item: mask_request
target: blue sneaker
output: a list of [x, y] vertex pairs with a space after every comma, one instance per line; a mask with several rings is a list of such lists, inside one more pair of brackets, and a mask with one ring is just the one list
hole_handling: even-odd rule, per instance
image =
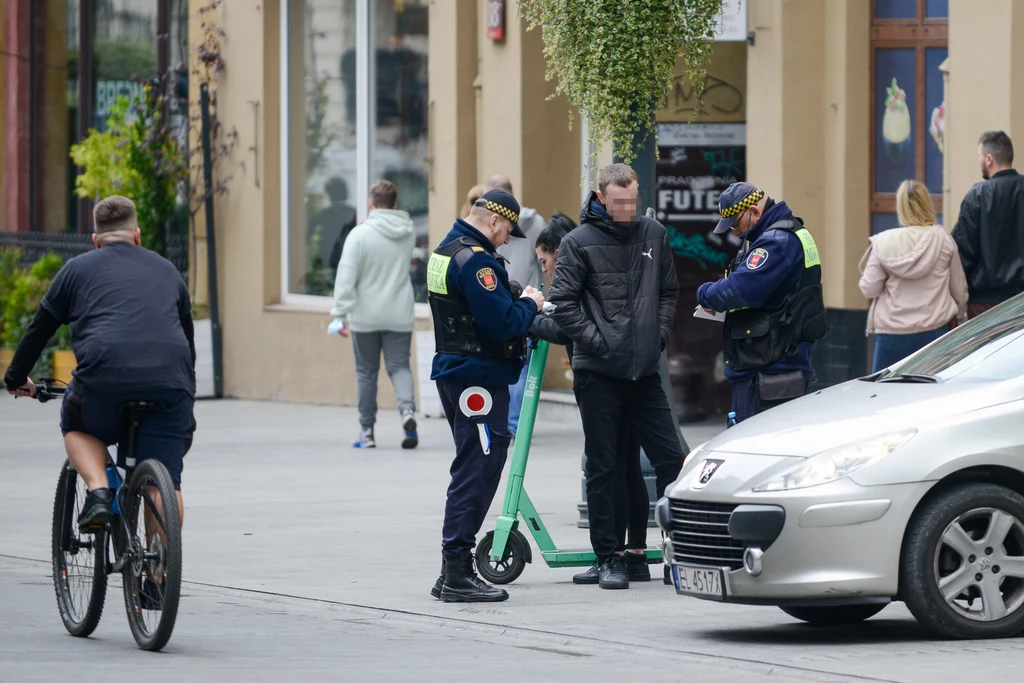
[[402, 414], [404, 435], [404, 438], [401, 445], [403, 449], [413, 449], [417, 447], [418, 443], [417, 425], [412, 410]]
[[373, 428], [362, 429], [359, 437], [353, 444], [353, 448], [375, 448], [376, 445], [374, 437]]

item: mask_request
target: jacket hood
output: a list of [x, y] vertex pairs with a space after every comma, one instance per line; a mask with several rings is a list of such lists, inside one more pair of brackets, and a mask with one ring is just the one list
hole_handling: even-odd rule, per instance
[[526, 207], [521, 207], [520, 214], [520, 224], [525, 223], [532, 219], [533, 217], [537, 215], [537, 211], [535, 209]]
[[888, 230], [872, 237], [871, 242], [883, 267], [893, 275], [906, 279], [919, 279], [928, 275], [934, 271], [941, 257], [945, 240], [945, 229], [939, 225], [906, 227]]
[[408, 213], [402, 210], [376, 209], [367, 214], [366, 224], [373, 229], [393, 240], [400, 240], [408, 237], [413, 231], [413, 224]]
[[598, 199], [596, 191], [591, 191], [581, 207], [580, 218], [580, 225], [585, 223], [590, 224], [609, 234], [617, 240], [623, 241], [632, 236], [632, 230], [638, 223], [620, 223], [613, 221], [603, 204]]

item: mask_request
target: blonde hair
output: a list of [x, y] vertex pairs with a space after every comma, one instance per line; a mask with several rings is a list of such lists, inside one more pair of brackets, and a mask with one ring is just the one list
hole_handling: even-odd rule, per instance
[[900, 185], [896, 194], [896, 206], [898, 219], [902, 226], [927, 226], [936, 224], [936, 218], [932, 208], [931, 197], [929, 192], [925, 185], [915, 180], [905, 180]]

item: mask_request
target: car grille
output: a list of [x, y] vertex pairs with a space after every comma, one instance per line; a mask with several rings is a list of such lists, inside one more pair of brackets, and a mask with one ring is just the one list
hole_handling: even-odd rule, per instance
[[737, 505], [678, 500], [671, 500], [671, 538], [673, 546], [673, 561], [678, 564], [687, 564], [703, 566], [728, 567], [735, 570], [743, 566], [744, 545], [730, 536], [728, 529], [730, 517]]

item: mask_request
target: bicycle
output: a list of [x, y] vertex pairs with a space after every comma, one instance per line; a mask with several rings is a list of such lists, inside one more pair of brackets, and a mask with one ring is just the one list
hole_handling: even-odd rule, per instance
[[[69, 460], [65, 460], [57, 483], [52, 524], [52, 566], [57, 605], [65, 627], [72, 636], [88, 637], [98, 625], [105, 601], [108, 575], [121, 572], [126, 611], [132, 635], [140, 648], [151, 651], [161, 650], [170, 638], [176, 618], [181, 586], [181, 526], [176, 494], [170, 475], [163, 463], [146, 459], [136, 466], [135, 461], [139, 422], [147, 415], [159, 409], [156, 404], [142, 401], [126, 402], [121, 408], [125, 423], [125, 471], [122, 477], [115, 460], [108, 454], [107, 474], [110, 488], [115, 491], [112, 517], [105, 525], [84, 532], [79, 530], [78, 517], [87, 493], [86, 487]], [[36, 399], [42, 403], [64, 395], [68, 388], [54, 385], [54, 379], [42, 379], [36, 385]]]

